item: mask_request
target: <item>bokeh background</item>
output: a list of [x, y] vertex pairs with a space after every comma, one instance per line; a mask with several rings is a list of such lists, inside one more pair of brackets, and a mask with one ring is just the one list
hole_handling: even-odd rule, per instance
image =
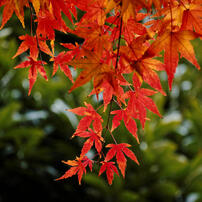
[[[95, 97], [86, 97], [90, 92], [91, 83], [68, 94], [68, 90], [71, 86], [71, 82], [66, 78], [62, 72], [58, 71], [57, 75], [51, 78], [52, 66], [47, 66], [49, 81], [48, 83], [40, 76], [33, 88], [31, 96], [27, 96], [29, 84], [27, 77], [28, 73], [27, 69], [14, 70], [13, 67], [25, 59], [26, 53], [13, 60], [11, 59], [20, 43], [18, 36], [29, 33], [29, 17], [26, 18], [26, 29], [23, 30], [18, 19], [14, 16], [0, 32], [0, 202], [22, 201], [37, 202], [45, 201], [52, 202], [74, 201], [119, 202], [173, 202], [202, 202], [202, 71], [199, 71], [189, 63], [182, 59], [177, 70], [172, 91], [168, 91], [166, 73], [161, 73], [162, 85], [169, 96], [165, 97], [160, 94], [153, 97], [163, 117], [162, 119], [153, 114], [148, 114], [151, 120], [146, 122], [145, 131], [139, 130], [140, 145], [138, 145], [125, 128], [123, 123], [115, 132], [116, 139], [123, 142], [130, 142], [140, 162], [140, 167], [128, 159], [126, 175], [125, 180], [116, 176], [112, 186], [108, 186], [105, 175], [99, 177], [97, 168], [92, 173], [88, 172], [84, 177], [80, 187], [76, 176], [62, 181], [54, 181], [68, 169], [61, 161], [75, 158], [79, 154], [82, 144], [78, 138], [70, 139], [78, 122], [79, 118], [68, 112], [64, 109], [82, 106], [84, 101], [90, 101], [95, 107], [102, 103], [101, 97], [97, 103]], [[202, 42], [194, 39], [193, 44], [199, 64], [202, 66]], [[82, 41], [72, 36], [66, 36], [57, 32], [56, 43]], [[62, 50], [61, 47], [56, 47], [56, 53]], [[42, 55], [43, 59], [47, 61], [46, 55]]]

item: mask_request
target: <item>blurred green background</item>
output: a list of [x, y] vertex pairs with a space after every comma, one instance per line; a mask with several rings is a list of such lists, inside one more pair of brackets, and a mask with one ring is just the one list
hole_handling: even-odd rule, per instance
[[[15, 53], [20, 42], [17, 37], [23, 34], [29, 33], [29, 24], [27, 20], [27, 30], [22, 29], [19, 21], [14, 16], [4, 29], [0, 30], [0, 188], [0, 202], [22, 201], [37, 202], [69, 201], [124, 202], [146, 202], [153, 201], [168, 202], [172, 201], [181, 202], [202, 202], [202, 71], [199, 71], [188, 62], [181, 60], [175, 78], [172, 92], [167, 91], [167, 78], [165, 73], [161, 73], [162, 85], [169, 96], [156, 95], [154, 99], [163, 117], [162, 119], [153, 114], [149, 114], [151, 120], [147, 122], [144, 132], [139, 128], [139, 136], [141, 143], [139, 146], [127, 131], [123, 123], [119, 129], [115, 130], [115, 136], [118, 141], [128, 142], [133, 146], [133, 150], [139, 159], [140, 167], [128, 159], [126, 175], [125, 180], [116, 176], [112, 186], [108, 186], [105, 175], [98, 177], [98, 169], [94, 169], [93, 173], [88, 172], [82, 181], [82, 186], [78, 185], [77, 176], [61, 181], [53, 181], [66, 171], [68, 167], [62, 164], [61, 160], [74, 159], [80, 152], [82, 142], [76, 138], [69, 140], [76, 127], [79, 118], [68, 112], [64, 109], [82, 106], [84, 101], [90, 101], [94, 106], [98, 106], [101, 100], [97, 104], [95, 97], [87, 97], [90, 91], [88, 84], [68, 94], [68, 90], [71, 86], [71, 82], [60, 71], [51, 79], [52, 65], [46, 68], [49, 78], [49, 82], [44, 81], [40, 76], [33, 88], [31, 96], [27, 96], [29, 83], [27, 78], [28, 74], [27, 69], [14, 70], [13, 67], [21, 62], [27, 54], [22, 55], [16, 59], [11, 59]], [[193, 44], [196, 51], [196, 57], [202, 67], [202, 44], [201, 40], [194, 40]], [[62, 42], [64, 43], [74, 41], [74, 38], [57, 33], [57, 43]], [[45, 55], [42, 55], [44, 60], [48, 60]], [[59, 46], [55, 48], [60, 52]]]

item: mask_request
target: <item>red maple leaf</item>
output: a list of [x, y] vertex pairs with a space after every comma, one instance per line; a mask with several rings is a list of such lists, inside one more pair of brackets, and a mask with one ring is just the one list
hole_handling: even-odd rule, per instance
[[28, 79], [29, 77], [29, 90], [28, 95], [30, 95], [32, 88], [37, 78], [38, 71], [45, 79], [46, 80], [48, 80], [46, 73], [44, 69], [44, 66], [42, 65], [47, 64], [43, 61], [37, 61], [33, 59], [30, 57], [28, 57], [28, 61], [25, 61], [18, 65], [13, 68], [15, 69], [22, 68], [26, 68], [30, 67], [29, 72]]
[[78, 57], [81, 50], [80, 45], [77, 43], [75, 43], [75, 45], [71, 43], [60, 43], [61, 45], [70, 50], [67, 52], [70, 52], [72, 56], [74, 56], [76, 59], [77, 55]]
[[[104, 112], [106, 111], [108, 105], [111, 101], [114, 95], [116, 96], [119, 103], [121, 103], [121, 102], [125, 104], [125, 100], [126, 96], [125, 96], [123, 88], [122, 89], [121, 84], [126, 85], [128, 84], [121, 81], [117, 79], [116, 75], [109, 74], [105, 74], [105, 78], [101, 80], [98, 87], [94, 87], [93, 91], [88, 95], [91, 96], [92, 94], [96, 94], [98, 100], [98, 94], [102, 92], [103, 92]], [[122, 79], [121, 77], [118, 78]], [[109, 82], [110, 80], [111, 82], [111, 83]], [[96, 86], [96, 85], [97, 84], [93, 85]]]
[[102, 141], [104, 141], [104, 140], [101, 136], [101, 132], [99, 132], [95, 133], [90, 127], [89, 130], [90, 131], [86, 131], [76, 132], [72, 135], [74, 136], [72, 137], [77, 136], [84, 138], [88, 138], [90, 139], [86, 140], [81, 151], [81, 156], [83, 156], [90, 150], [94, 143], [95, 145], [95, 147], [98, 153], [100, 154], [100, 153], [102, 149]]
[[77, 128], [76, 133], [78, 133], [87, 130], [89, 128], [91, 123], [93, 123], [93, 127], [96, 133], [102, 131], [102, 123], [103, 121], [100, 115], [96, 112], [92, 106], [93, 105], [88, 104], [85, 102], [83, 103], [87, 106], [85, 107], [80, 107], [68, 110], [69, 111], [74, 113], [80, 116], [85, 116], [80, 121]]
[[58, 21], [53, 14], [52, 14], [47, 10], [40, 10], [39, 15], [38, 13], [37, 23], [38, 21], [37, 29], [36, 31], [38, 36], [43, 36], [41, 37], [46, 38], [50, 40], [55, 40], [55, 30], [57, 30], [65, 33], [68, 29], [66, 25], [65, 26], [65, 22], [61, 19], [61, 21]]
[[1, 0], [0, 5], [0, 6], [4, 6], [2, 19], [2, 23], [0, 29], [0, 31], [11, 17], [12, 17], [13, 13], [14, 11], [16, 15], [20, 21], [23, 27], [25, 27], [24, 22], [24, 6], [28, 6], [28, 0], [17, 0], [19, 1], [11, 0]]
[[111, 148], [108, 152], [105, 158], [105, 161], [107, 161], [111, 160], [114, 156], [116, 156], [116, 160], [120, 170], [123, 176], [124, 177], [125, 177], [125, 173], [126, 163], [127, 161], [124, 155], [124, 154], [130, 158], [139, 165], [139, 163], [134, 153], [126, 147], [130, 147], [131, 145], [125, 143], [122, 143], [118, 144], [109, 144], [105, 146]]
[[53, 71], [52, 76], [54, 76], [57, 71], [59, 66], [60, 66], [61, 71], [63, 71], [66, 76], [73, 82], [73, 80], [71, 72], [67, 63], [72, 60], [73, 57], [71, 53], [70, 55], [69, 52], [65, 53], [64, 51], [62, 52], [57, 56], [56, 56], [50, 60], [53, 61], [54, 61], [53, 67]]
[[134, 73], [133, 78], [133, 84], [135, 88], [135, 91], [129, 91], [127, 92], [129, 100], [128, 103], [127, 109], [130, 113], [135, 115], [134, 119], [135, 118], [139, 117], [137, 118], [139, 119], [141, 123], [143, 128], [144, 128], [144, 126], [146, 118], [146, 108], [156, 114], [161, 117], [161, 116], [153, 100], [147, 96], [150, 96], [156, 93], [157, 92], [149, 89], [141, 88], [140, 89], [142, 82], [139, 78], [136, 73]]
[[115, 116], [113, 118], [112, 122], [112, 126], [111, 131], [112, 131], [120, 125], [120, 121], [123, 120], [125, 124], [126, 127], [130, 133], [134, 136], [138, 143], [139, 143], [139, 141], [137, 133], [137, 126], [135, 120], [132, 118], [137, 118], [136, 115], [132, 114], [131, 115], [131, 111], [121, 109], [121, 110], [112, 111], [111, 114], [115, 114]]
[[75, 0], [60, 0], [54, 1], [56, 0], [50, 0], [50, 2], [51, 2], [54, 15], [57, 20], [62, 21], [61, 11], [67, 16], [69, 20], [73, 23], [72, 17], [71, 15], [71, 11], [72, 13], [73, 14], [75, 19], [77, 19], [77, 12], [75, 6], [75, 2], [76, 4]]
[[105, 171], [106, 171], [107, 179], [109, 184], [111, 185], [114, 177], [114, 173], [115, 173], [119, 176], [118, 170], [117, 170], [116, 166], [112, 165], [114, 164], [114, 162], [110, 162], [102, 161], [101, 163], [102, 165], [99, 172], [99, 176]]
[[58, 180], [65, 179], [77, 174], [78, 176], [78, 180], [80, 185], [81, 183], [81, 181], [83, 174], [86, 174], [86, 168], [88, 165], [90, 169], [92, 172], [92, 167], [93, 161], [89, 159], [85, 156], [80, 156], [82, 157], [76, 157], [76, 160], [61, 161], [64, 163], [68, 165], [73, 166], [68, 170], [67, 170], [65, 174], [59, 178], [55, 179]]

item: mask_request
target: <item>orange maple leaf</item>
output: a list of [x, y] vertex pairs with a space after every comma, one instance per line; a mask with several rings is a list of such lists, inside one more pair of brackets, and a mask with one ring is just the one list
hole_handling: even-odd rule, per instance
[[106, 17], [105, 9], [107, 2], [107, 0], [92, 0], [90, 1], [85, 2], [87, 3], [83, 3], [87, 6], [85, 10], [86, 10], [86, 12], [82, 18], [83, 19], [87, 20], [88, 21], [90, 20], [91, 22], [95, 21], [98, 25], [104, 25]]
[[115, 71], [112, 68], [112, 67], [105, 63], [102, 57], [101, 58], [101, 53], [100, 51], [96, 52], [90, 51], [86, 49], [82, 49], [82, 52], [84, 56], [85, 54], [85, 59], [84, 57], [77, 59], [73, 60], [73, 61], [68, 63], [68, 64], [77, 68], [79, 68], [83, 69], [83, 70], [77, 78], [74, 84], [69, 91], [70, 92], [76, 88], [81, 86], [85, 84], [93, 79], [94, 79], [94, 86], [95, 88], [100, 86], [102, 82], [105, 78], [109, 74], [113, 76], [115, 75]]
[[158, 74], [154, 71], [160, 71], [164, 70], [164, 64], [162, 63], [158, 60], [151, 58], [141, 58], [140, 60], [136, 61], [131, 64], [132, 69], [136, 71], [142, 78], [142, 79], [152, 87], [160, 92], [164, 95], [166, 95], [167, 94], [163, 91], [160, 80]]
[[104, 26], [101, 26], [96, 23], [93, 23], [89, 24], [88, 22], [84, 21], [83, 23], [83, 21], [79, 23], [77, 27], [72, 33], [80, 37], [85, 39], [83, 46], [84, 47], [88, 48], [90, 50], [99, 51], [103, 49], [110, 50], [112, 45], [110, 41], [110, 37], [107, 31], [106, 31], [108, 27]]
[[190, 31], [186, 31], [172, 32], [168, 30], [166, 30], [163, 34], [158, 37], [157, 38], [152, 44], [147, 51], [147, 55], [148, 54], [153, 57], [161, 51], [163, 50], [165, 51], [164, 56], [165, 69], [167, 73], [168, 77], [169, 85], [170, 90], [172, 87], [172, 83], [177, 66], [178, 65], [179, 57], [178, 53], [180, 53], [182, 58], [183, 57], [185, 58], [189, 61], [199, 69], [200, 69], [200, 67], [195, 57], [194, 50], [190, 42], [190, 40], [192, 40], [198, 37], [198, 35]]
[[72, 166], [64, 175], [59, 178], [55, 179], [58, 180], [65, 179], [77, 174], [78, 176], [79, 185], [80, 183], [81, 185], [81, 181], [83, 174], [87, 173], [86, 172], [86, 168], [88, 165], [90, 169], [92, 172], [92, 167], [93, 161], [89, 159], [85, 156], [80, 156], [82, 157], [76, 157], [76, 160], [61, 161], [64, 163], [68, 165]]
[[146, 55], [145, 51], [147, 50], [149, 45], [146, 41], [147, 37], [147, 35], [143, 35], [143, 36], [138, 37], [128, 43], [128, 46], [122, 46], [121, 50], [120, 50], [122, 54], [121, 61], [127, 68], [127, 64], [131, 69], [131, 70], [135, 70], [142, 78], [142, 79], [152, 87], [156, 89], [164, 95], [166, 95], [162, 88], [158, 74], [154, 71], [160, 71], [164, 70], [164, 64], [162, 63], [158, 60], [152, 58]]
[[138, 37], [128, 42], [127, 40], [127, 45], [120, 48], [120, 52], [122, 55], [122, 57], [130, 63], [131, 61], [135, 61], [139, 59], [143, 56], [145, 52], [148, 48], [148, 45], [146, 41], [147, 40], [147, 36], [145, 35]]
[[191, 4], [186, 1], [183, 4], [183, 0], [182, 2], [183, 5], [182, 5], [185, 9], [183, 13], [183, 16], [181, 29], [184, 30], [188, 30], [193, 31], [193, 30], [198, 33], [202, 35], [202, 20], [201, 16], [202, 10], [202, 4], [197, 4], [197, 2], [193, 1], [192, 0]]

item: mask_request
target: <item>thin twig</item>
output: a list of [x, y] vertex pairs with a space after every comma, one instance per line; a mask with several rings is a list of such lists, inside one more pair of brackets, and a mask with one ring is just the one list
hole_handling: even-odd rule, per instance
[[[109, 131], [116, 145], [117, 143], [113, 135], [109, 129], [110, 113], [111, 115], [113, 100], [114, 102], [114, 95], [113, 95], [111, 100], [110, 102], [110, 106], [109, 110], [108, 115], [106, 126], [105, 128], [107, 129], [104, 134], [103, 136], [104, 138], [107, 132], [107, 130]], [[115, 67], [115, 71], [117, 69], [118, 65], [120, 50], [120, 45], [122, 30], [122, 23], [123, 25], [122, 21], [122, 17], [121, 20], [120, 24], [119, 37], [118, 41], [117, 54]]]
[[117, 143], [117, 142], [112, 133], [110, 129], [108, 127], [107, 129], [109, 132], [111, 136], [115, 143], [116, 145]]

